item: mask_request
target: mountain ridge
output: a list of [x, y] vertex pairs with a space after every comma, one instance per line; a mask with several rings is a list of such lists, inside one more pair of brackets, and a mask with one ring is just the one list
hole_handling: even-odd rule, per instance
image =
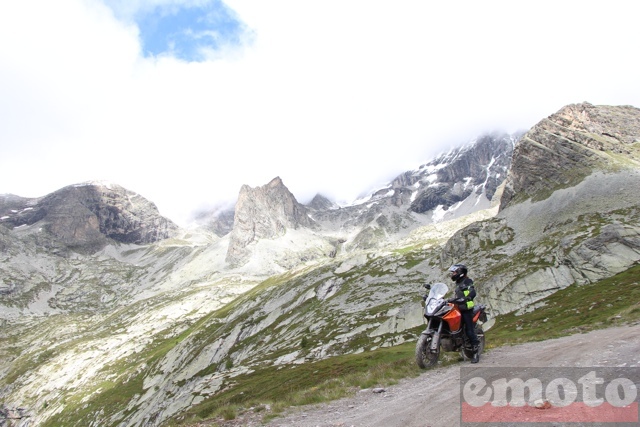
[[[478, 171], [491, 171], [467, 181], [464, 162], [444, 174], [451, 181], [438, 180], [439, 192], [430, 192], [440, 161], [412, 172], [355, 206], [337, 208], [320, 197], [316, 206], [304, 205], [318, 229], [288, 223], [295, 215], [279, 217], [292, 202], [278, 181], [274, 183], [283, 202], [270, 205], [278, 215], [264, 223], [265, 234], [247, 245], [253, 254], [244, 265], [230, 269], [225, 260], [232, 233], [219, 236], [212, 231], [182, 231], [166, 239], [142, 245], [113, 241], [93, 254], [41, 253], [39, 244], [45, 237], [35, 225], [14, 229], [0, 227], [3, 273], [0, 291], [4, 319], [11, 327], [3, 328], [0, 357], [9, 362], [0, 369], [0, 395], [7, 406], [29, 408], [29, 420], [37, 425], [161, 426], [188, 410], [205, 412], [207, 402], [252, 371], [311, 362], [338, 355], [366, 352], [415, 340], [415, 332], [424, 325], [417, 297], [423, 283], [445, 280], [444, 271], [453, 262], [465, 262], [478, 286], [479, 300], [488, 305], [493, 316], [534, 308], [557, 290], [596, 281], [640, 263], [640, 203], [634, 190], [640, 187], [638, 131], [630, 118], [631, 128], [616, 133], [612, 109], [579, 104], [571, 110], [592, 110], [589, 121], [574, 121], [574, 128], [546, 135], [550, 147], [580, 144], [595, 129], [621, 138], [625, 156], [613, 141], [577, 180], [570, 165], [541, 172], [566, 176], [566, 185], [540, 189], [537, 182], [517, 179], [532, 172], [532, 165], [550, 163], [562, 166], [563, 150], [538, 149], [545, 118], [515, 145], [505, 184], [492, 188], [492, 176], [502, 175], [505, 169], [489, 168], [490, 157], [478, 162]], [[422, 193], [443, 201], [426, 214], [407, 209]], [[274, 188], [254, 189], [258, 199]], [[640, 116], [637, 109], [624, 109], [633, 118]]]
[[96, 251], [107, 245], [107, 238], [122, 243], [148, 244], [168, 238], [175, 234], [178, 228], [172, 221], [161, 216], [154, 204], [141, 196], [118, 185], [90, 182], [67, 186], [40, 198], [4, 197], [0, 200], [0, 226], [14, 229], [25, 226], [32, 226], [37, 223], [60, 242], [70, 248], [85, 251]]

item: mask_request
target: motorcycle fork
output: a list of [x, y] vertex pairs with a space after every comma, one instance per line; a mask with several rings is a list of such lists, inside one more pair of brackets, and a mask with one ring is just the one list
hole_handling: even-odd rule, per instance
[[430, 346], [430, 352], [434, 353], [437, 352], [439, 346], [440, 336], [443, 326], [443, 322], [441, 321], [438, 326], [438, 327], [437, 331], [433, 334]]

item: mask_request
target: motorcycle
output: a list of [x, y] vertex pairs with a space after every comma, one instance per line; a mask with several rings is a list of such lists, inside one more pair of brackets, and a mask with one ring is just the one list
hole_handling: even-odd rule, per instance
[[[464, 359], [472, 359], [474, 352], [473, 348], [464, 332], [464, 324], [462, 320], [462, 316], [457, 304], [449, 303], [443, 298], [449, 290], [447, 285], [443, 283], [436, 283], [432, 285], [423, 285], [429, 292], [425, 299], [424, 317], [428, 320], [426, 329], [421, 334], [416, 345], [415, 356], [417, 365], [423, 369], [433, 366], [437, 363], [441, 351], [454, 352], [459, 351]], [[478, 304], [473, 309], [473, 321], [475, 325], [475, 331], [480, 343], [477, 351], [481, 353], [484, 349], [485, 339], [482, 324], [487, 321], [487, 317], [484, 305]]]

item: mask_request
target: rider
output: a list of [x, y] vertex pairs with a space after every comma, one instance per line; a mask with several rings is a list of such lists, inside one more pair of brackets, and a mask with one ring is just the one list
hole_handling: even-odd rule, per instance
[[478, 363], [479, 359], [479, 341], [475, 331], [475, 327], [473, 321], [473, 310], [474, 304], [473, 300], [476, 296], [476, 292], [473, 284], [473, 280], [467, 276], [468, 268], [462, 264], [455, 264], [450, 267], [448, 271], [452, 281], [456, 282], [455, 297], [449, 299], [446, 301], [457, 304], [462, 316], [462, 319], [465, 326], [465, 331], [473, 348], [474, 353], [472, 358], [471, 363]]

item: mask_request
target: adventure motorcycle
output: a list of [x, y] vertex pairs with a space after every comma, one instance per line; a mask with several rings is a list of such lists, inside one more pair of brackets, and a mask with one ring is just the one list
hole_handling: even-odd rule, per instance
[[[462, 316], [457, 304], [447, 302], [444, 298], [449, 289], [445, 283], [436, 283], [432, 285], [423, 285], [430, 292], [424, 297], [425, 303], [424, 317], [428, 320], [427, 326], [418, 339], [415, 352], [416, 362], [419, 367], [423, 369], [433, 366], [437, 363], [441, 351], [460, 351], [464, 359], [471, 359], [474, 353], [473, 349], [464, 331], [464, 324], [462, 320]], [[484, 332], [481, 325], [487, 318], [484, 305], [478, 304], [473, 309], [473, 321], [475, 325], [475, 331], [479, 341], [478, 353], [482, 352], [485, 342]]]

